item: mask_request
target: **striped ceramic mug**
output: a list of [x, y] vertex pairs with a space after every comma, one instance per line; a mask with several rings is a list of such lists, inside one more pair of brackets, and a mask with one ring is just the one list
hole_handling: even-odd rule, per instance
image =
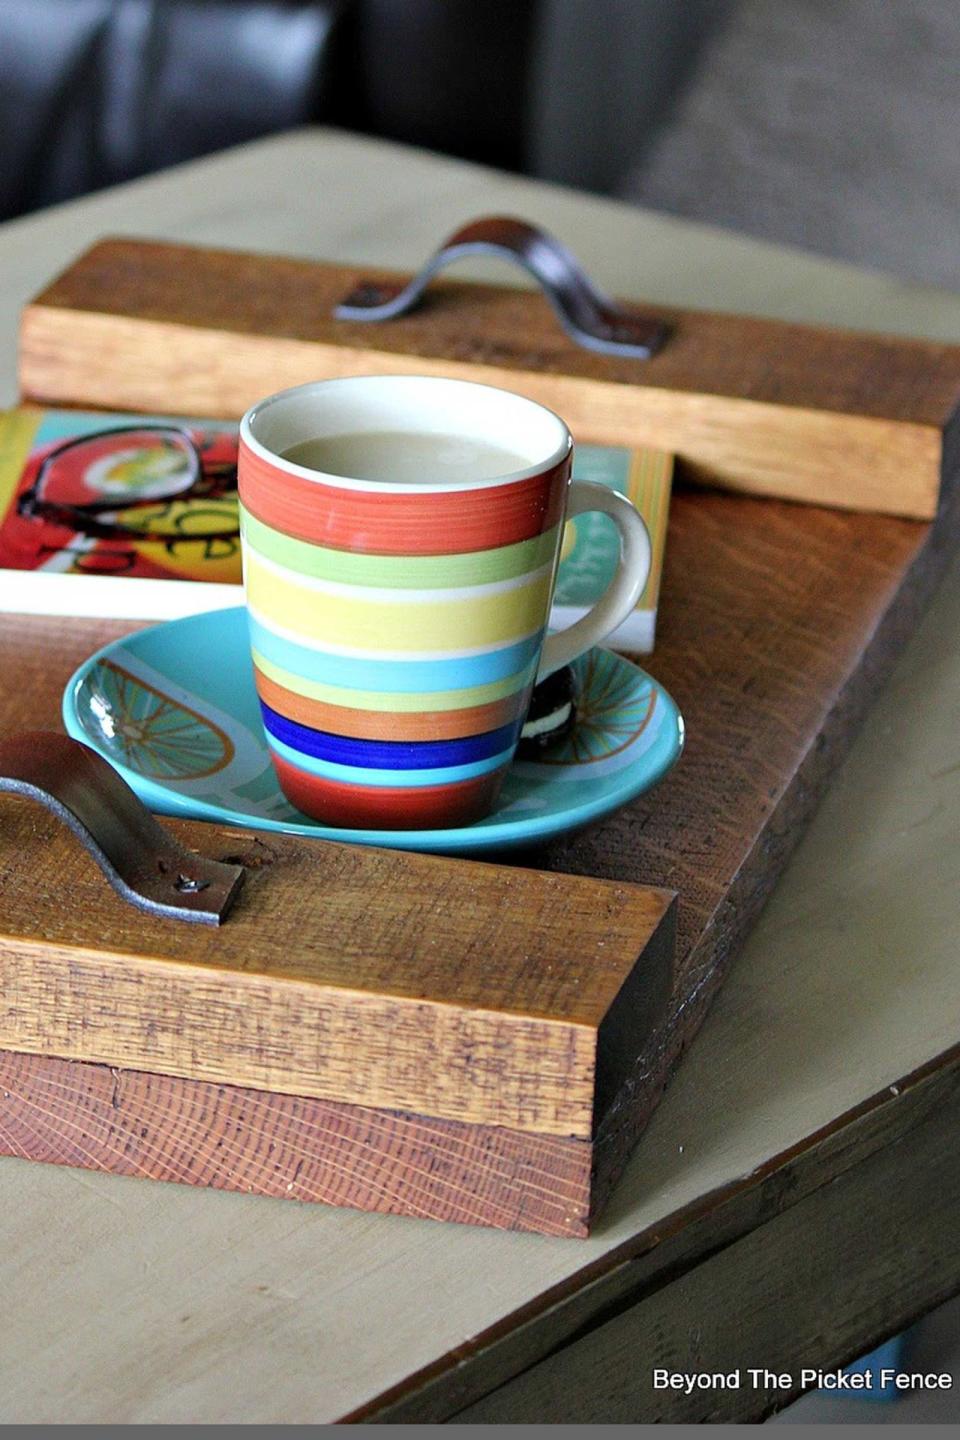
[[[281, 392], [252, 407], [241, 424], [239, 475], [246, 592], [255, 675], [268, 743], [282, 789], [300, 811], [333, 825], [412, 829], [464, 825], [489, 813], [514, 753], [534, 683], [602, 640], [631, 613], [647, 579], [651, 551], [643, 521], [625, 498], [603, 486], [571, 480], [572, 439], [556, 414], [515, 394], [467, 382], [418, 375], [327, 380]], [[612, 584], [593, 610], [565, 631], [545, 636], [565, 518], [593, 509], [609, 513], [621, 530], [621, 564]]]

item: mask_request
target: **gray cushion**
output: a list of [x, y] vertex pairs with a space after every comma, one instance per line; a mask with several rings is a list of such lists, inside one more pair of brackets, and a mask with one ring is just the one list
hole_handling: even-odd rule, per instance
[[623, 185], [621, 193], [647, 205], [932, 282], [960, 287], [960, 7], [955, 0], [741, 0], [705, 50], [696, 74], [672, 116]]

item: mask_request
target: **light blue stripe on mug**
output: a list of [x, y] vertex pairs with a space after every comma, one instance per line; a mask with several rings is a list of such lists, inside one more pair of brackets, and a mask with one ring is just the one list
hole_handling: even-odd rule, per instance
[[345, 688], [397, 693], [444, 692], [519, 676], [536, 661], [541, 647], [543, 631], [500, 649], [471, 656], [433, 660], [369, 660], [310, 649], [276, 635], [253, 616], [248, 615], [252, 646], [270, 662], [308, 680]]
[[409, 788], [449, 784], [485, 775], [511, 762], [514, 747], [487, 759], [467, 764], [436, 769], [410, 771], [369, 769], [323, 761], [291, 748], [267, 732], [268, 747], [282, 759], [305, 772], [333, 780], [363, 786]]

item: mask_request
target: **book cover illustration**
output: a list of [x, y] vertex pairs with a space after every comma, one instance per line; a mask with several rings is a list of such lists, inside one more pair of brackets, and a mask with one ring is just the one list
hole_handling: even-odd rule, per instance
[[[150, 618], [231, 603], [242, 576], [236, 484], [236, 426], [148, 417], [19, 409], [0, 414], [0, 606], [48, 613], [92, 614]], [[220, 593], [205, 603], [195, 582], [214, 584]], [[161, 592], [151, 583], [141, 595], [139, 583], [176, 582], [174, 589]], [[117, 581], [136, 582], [138, 589], [115, 585]], [[68, 591], [60, 583], [69, 577], [73, 580]]]

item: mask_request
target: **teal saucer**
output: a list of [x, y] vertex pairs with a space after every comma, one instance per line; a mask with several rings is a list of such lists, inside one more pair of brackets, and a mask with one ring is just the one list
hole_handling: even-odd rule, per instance
[[244, 608], [232, 608], [168, 622], [127, 636], [99, 650], [72, 675], [64, 693], [63, 716], [67, 731], [108, 759], [151, 809], [160, 813], [361, 844], [454, 854], [532, 846], [587, 825], [611, 813], [657, 783], [679, 758], [683, 743], [683, 720], [670, 696], [637, 666], [607, 650], [595, 649], [575, 663], [579, 693], [575, 731], [533, 761], [515, 761], [507, 778], [495, 813], [468, 828], [413, 831], [338, 829], [308, 819], [290, 805], [280, 790], [268, 757], [253, 680]]

